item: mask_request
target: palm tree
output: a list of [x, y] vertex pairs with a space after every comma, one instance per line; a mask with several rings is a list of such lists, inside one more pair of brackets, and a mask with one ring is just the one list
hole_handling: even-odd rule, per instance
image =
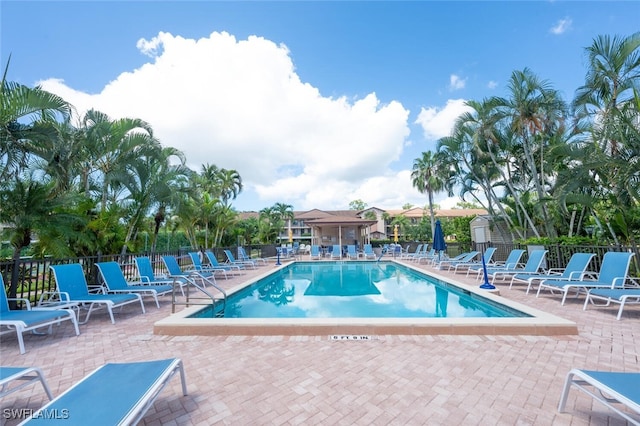
[[[179, 200], [177, 193], [187, 185], [188, 178], [192, 172], [185, 165], [186, 160], [182, 152], [174, 148], [163, 148], [153, 144], [146, 148], [143, 156], [133, 159], [127, 168], [128, 172], [122, 183], [128, 194], [121, 204], [130, 207], [130, 212], [127, 216], [127, 232], [122, 250], [133, 240], [143, 224], [145, 219], [153, 207], [157, 207], [154, 219], [160, 219], [159, 215], [164, 216], [164, 212], [168, 206], [176, 205]], [[152, 251], [155, 247], [155, 242], [162, 220], [156, 222], [151, 244]]]
[[289, 229], [291, 228], [291, 222], [294, 218], [293, 206], [288, 204], [278, 202], [272, 207], [272, 211], [275, 216], [285, 224], [287, 224]]
[[29, 156], [38, 143], [53, 133], [53, 124], [58, 120], [65, 121], [69, 119], [73, 107], [58, 96], [45, 91], [38, 87], [32, 88], [6, 80], [9, 64], [9, 60], [4, 71], [0, 87], [0, 184], [13, 180], [28, 166]]
[[74, 203], [70, 196], [62, 195], [56, 195], [53, 190], [54, 184], [47, 184], [37, 181], [31, 176], [16, 180], [0, 189], [0, 220], [6, 227], [2, 234], [9, 240], [13, 249], [12, 259], [14, 263], [8, 296], [15, 298], [19, 276], [19, 261], [23, 250], [31, 244], [33, 236], [37, 234], [41, 251], [60, 256], [68, 256], [73, 254], [69, 248], [68, 242], [77, 226], [81, 222], [81, 218], [68, 212], [67, 206]]
[[279, 232], [283, 227], [285, 222], [281, 219], [281, 215], [275, 211], [274, 207], [266, 207], [259, 211], [259, 225], [258, 232], [259, 240], [263, 243], [269, 243], [276, 242]]
[[218, 171], [217, 179], [220, 193], [220, 197], [223, 204], [228, 205], [230, 200], [235, 199], [239, 195], [243, 188], [242, 180], [240, 174], [235, 170], [230, 170], [222, 168]]
[[615, 126], [610, 123], [613, 113], [618, 110], [620, 106], [634, 99], [634, 93], [638, 88], [638, 83], [640, 64], [640, 31], [626, 37], [611, 37], [607, 35], [598, 36], [590, 47], [586, 48], [588, 67], [584, 85], [577, 89], [573, 104], [578, 119], [587, 119], [594, 128], [601, 129], [600, 140], [603, 150], [615, 155], [617, 148], [617, 140], [607, 132], [615, 130]]
[[441, 155], [432, 153], [430, 150], [422, 153], [421, 157], [414, 160], [411, 177], [413, 186], [418, 189], [421, 193], [428, 193], [428, 203], [430, 212], [431, 226], [431, 230], [435, 229], [434, 194], [445, 190], [452, 196], [452, 183], [449, 169], [441, 167]]
[[85, 115], [82, 122], [89, 154], [88, 159], [88, 169], [98, 173], [98, 178], [100, 182], [100, 191], [99, 195], [101, 210], [106, 210], [108, 202], [118, 202], [118, 197], [122, 188], [122, 181], [127, 179], [129, 165], [136, 159], [147, 154], [150, 149], [156, 149], [160, 147], [159, 143], [153, 136], [153, 131], [150, 125], [143, 120], [127, 118], [112, 120], [105, 114], [91, 109]]
[[[548, 203], [551, 199], [547, 177], [550, 170], [545, 171], [544, 166], [545, 150], [548, 145], [551, 136], [562, 130], [566, 118], [567, 108], [559, 93], [553, 89], [548, 81], [541, 80], [526, 67], [523, 71], [513, 71], [508, 86], [510, 98], [499, 101], [500, 106], [504, 111], [506, 124], [515, 137], [512, 141], [511, 152], [523, 154], [513, 158], [521, 158], [523, 162], [522, 174], [523, 178], [530, 179], [537, 195], [544, 228], [548, 236], [554, 237], [556, 233], [549, 211]], [[536, 155], [540, 166], [536, 162]]]

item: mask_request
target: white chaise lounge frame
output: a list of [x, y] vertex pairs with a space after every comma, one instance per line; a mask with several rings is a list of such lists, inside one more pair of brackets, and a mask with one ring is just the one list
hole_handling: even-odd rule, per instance
[[558, 408], [558, 412], [564, 412], [570, 387], [574, 386], [581, 391], [597, 400], [622, 417], [634, 425], [640, 425], [640, 417], [635, 418], [615, 405], [617, 403], [621, 404], [640, 415], [640, 381], [640, 373], [628, 372], [610, 372], [573, 369], [567, 375]]
[[[49, 399], [52, 400], [53, 396], [47, 384], [41, 369], [36, 367], [10, 367], [0, 366], [0, 398], [22, 389], [39, 380]], [[17, 381], [22, 383], [16, 385]]]
[[188, 395], [182, 361], [178, 358], [160, 360], [112, 364], [106, 364], [98, 368], [26, 419], [21, 425], [49, 421], [43, 413], [68, 413], [68, 420], [79, 425], [107, 424], [112, 425], [135, 425], [142, 419], [157, 397], [175, 374], [180, 373], [183, 395]]

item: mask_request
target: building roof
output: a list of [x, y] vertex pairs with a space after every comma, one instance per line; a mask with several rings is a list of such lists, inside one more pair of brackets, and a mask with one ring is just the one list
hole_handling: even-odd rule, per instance
[[351, 216], [344, 216], [333, 215], [325, 217], [311, 220], [306, 220], [305, 223], [311, 225], [371, 225], [377, 223], [377, 220], [369, 220]]

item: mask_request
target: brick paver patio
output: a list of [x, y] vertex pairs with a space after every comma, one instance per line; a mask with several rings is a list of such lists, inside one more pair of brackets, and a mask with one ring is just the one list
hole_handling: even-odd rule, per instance
[[[19, 355], [17, 340], [11, 335], [3, 336], [0, 352], [2, 366], [41, 366], [54, 395], [58, 395], [96, 368], [106, 363], [178, 357], [184, 360], [189, 396], [182, 396], [177, 376], [162, 392], [141, 423], [148, 425], [267, 425], [278, 424], [371, 425], [625, 425], [625, 421], [597, 402], [574, 390], [570, 394], [566, 413], [557, 413], [557, 405], [566, 373], [572, 368], [630, 371], [640, 371], [640, 306], [629, 306], [620, 321], [615, 321], [617, 307], [582, 309], [583, 299], [570, 299], [565, 306], [560, 306], [560, 297], [525, 295], [523, 286], [498, 285], [502, 296], [566, 318], [578, 324], [579, 335], [561, 336], [426, 336], [392, 335], [375, 336], [372, 341], [332, 341], [326, 336], [210, 337], [153, 335], [153, 323], [171, 313], [170, 302], [166, 297], [159, 311], [152, 303], [146, 303], [147, 313], [143, 315], [133, 305], [116, 312], [116, 324], [112, 326], [106, 312], [94, 313], [89, 323], [81, 326], [81, 336], [75, 336], [70, 325], [55, 326], [52, 336], [25, 335], [26, 355]], [[15, 425], [19, 420], [9, 418], [10, 409], [37, 409], [46, 402], [46, 395], [37, 384], [0, 399], [3, 425]], [[218, 281], [229, 288], [240, 279]], [[459, 273], [454, 279], [470, 283]], [[259, 268], [255, 273], [263, 273], [268, 266]]]

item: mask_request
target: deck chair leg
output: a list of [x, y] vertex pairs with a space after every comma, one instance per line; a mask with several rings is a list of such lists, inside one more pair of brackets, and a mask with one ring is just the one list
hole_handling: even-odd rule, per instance
[[565, 381], [558, 407], [558, 412], [561, 412], [559, 413], [565, 412], [566, 403], [571, 384], [573, 375], [573, 373], [569, 373]]
[[23, 337], [23, 331], [24, 333], [23, 327], [19, 326], [15, 326], [16, 331], [19, 345], [20, 354], [25, 354], [25, 349]]

